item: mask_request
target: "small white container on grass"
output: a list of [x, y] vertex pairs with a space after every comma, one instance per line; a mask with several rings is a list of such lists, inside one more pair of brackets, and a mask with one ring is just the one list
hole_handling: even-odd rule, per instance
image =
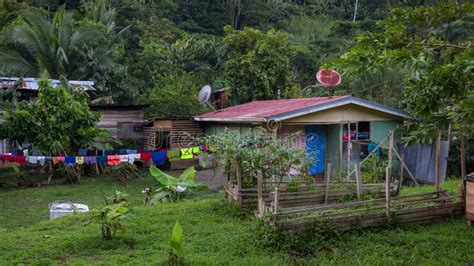
[[55, 201], [49, 205], [50, 215], [50, 220], [53, 220], [59, 217], [72, 214], [75, 213], [84, 213], [89, 211], [88, 205], [72, 203], [68, 201]]

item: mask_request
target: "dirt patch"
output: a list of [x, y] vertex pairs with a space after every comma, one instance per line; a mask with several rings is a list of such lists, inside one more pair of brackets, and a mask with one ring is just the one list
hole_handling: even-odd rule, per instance
[[221, 189], [227, 182], [227, 177], [224, 173], [222, 169], [210, 169], [206, 170], [201, 170], [196, 172], [196, 180], [198, 181], [207, 183], [208, 186], [211, 191], [217, 191]]

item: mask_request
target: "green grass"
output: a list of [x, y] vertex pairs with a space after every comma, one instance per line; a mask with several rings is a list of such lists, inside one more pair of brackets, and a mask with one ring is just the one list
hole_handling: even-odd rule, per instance
[[[80, 185], [60, 185], [23, 189], [0, 189], [0, 265], [21, 263], [30, 264], [158, 264], [166, 261], [169, 249], [168, 243], [174, 223], [178, 220], [183, 228], [185, 240], [185, 258], [190, 265], [227, 264], [251, 265], [308, 264], [464, 264], [474, 261], [474, 229], [468, 228], [465, 221], [462, 217], [434, 225], [426, 226], [411, 226], [389, 230], [344, 234], [331, 250], [318, 252], [314, 257], [296, 258], [279, 251], [266, 249], [256, 243], [256, 223], [251, 217], [243, 220], [231, 215], [225, 204], [221, 193], [203, 193], [178, 203], [149, 206], [142, 205], [142, 188], [156, 184], [151, 177], [147, 176], [143, 179], [130, 180], [124, 189], [119, 183], [117, 177], [104, 176], [96, 178], [88, 178]], [[134, 218], [125, 222], [124, 231], [118, 231], [114, 240], [106, 242], [100, 239], [100, 227], [96, 224], [88, 224], [86, 215], [75, 215], [48, 222], [48, 203], [60, 199], [66, 199], [74, 202], [87, 204], [91, 208], [104, 206], [101, 190], [107, 195], [111, 194], [115, 186], [129, 194]], [[453, 192], [460, 183], [455, 181], [449, 181], [444, 186]], [[430, 191], [433, 187], [423, 187], [418, 189], [406, 188], [410, 193]]]

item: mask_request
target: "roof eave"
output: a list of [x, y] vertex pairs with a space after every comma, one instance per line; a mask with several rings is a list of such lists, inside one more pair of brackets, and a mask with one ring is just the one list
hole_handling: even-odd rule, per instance
[[267, 120], [281, 121], [321, 111], [341, 106], [348, 104], [354, 104], [368, 108], [374, 110], [404, 118], [410, 118], [410, 116], [404, 111], [393, 108], [388, 107], [375, 103], [370, 102], [353, 96], [339, 99], [329, 102], [305, 108], [273, 116], [267, 118]]
[[266, 121], [266, 119], [264, 118], [242, 118], [236, 117], [238, 118], [215, 118], [197, 117], [193, 117], [193, 120], [197, 121], [206, 122], [219, 122], [238, 123], [261, 123]]

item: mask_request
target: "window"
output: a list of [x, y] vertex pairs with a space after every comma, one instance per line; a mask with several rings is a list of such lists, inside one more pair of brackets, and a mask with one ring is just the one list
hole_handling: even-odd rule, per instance
[[[358, 122], [356, 123], [351, 123], [350, 126], [350, 139], [353, 140], [370, 140], [370, 122]], [[347, 124], [343, 124], [343, 140], [346, 141], [348, 140], [348, 135]]]

